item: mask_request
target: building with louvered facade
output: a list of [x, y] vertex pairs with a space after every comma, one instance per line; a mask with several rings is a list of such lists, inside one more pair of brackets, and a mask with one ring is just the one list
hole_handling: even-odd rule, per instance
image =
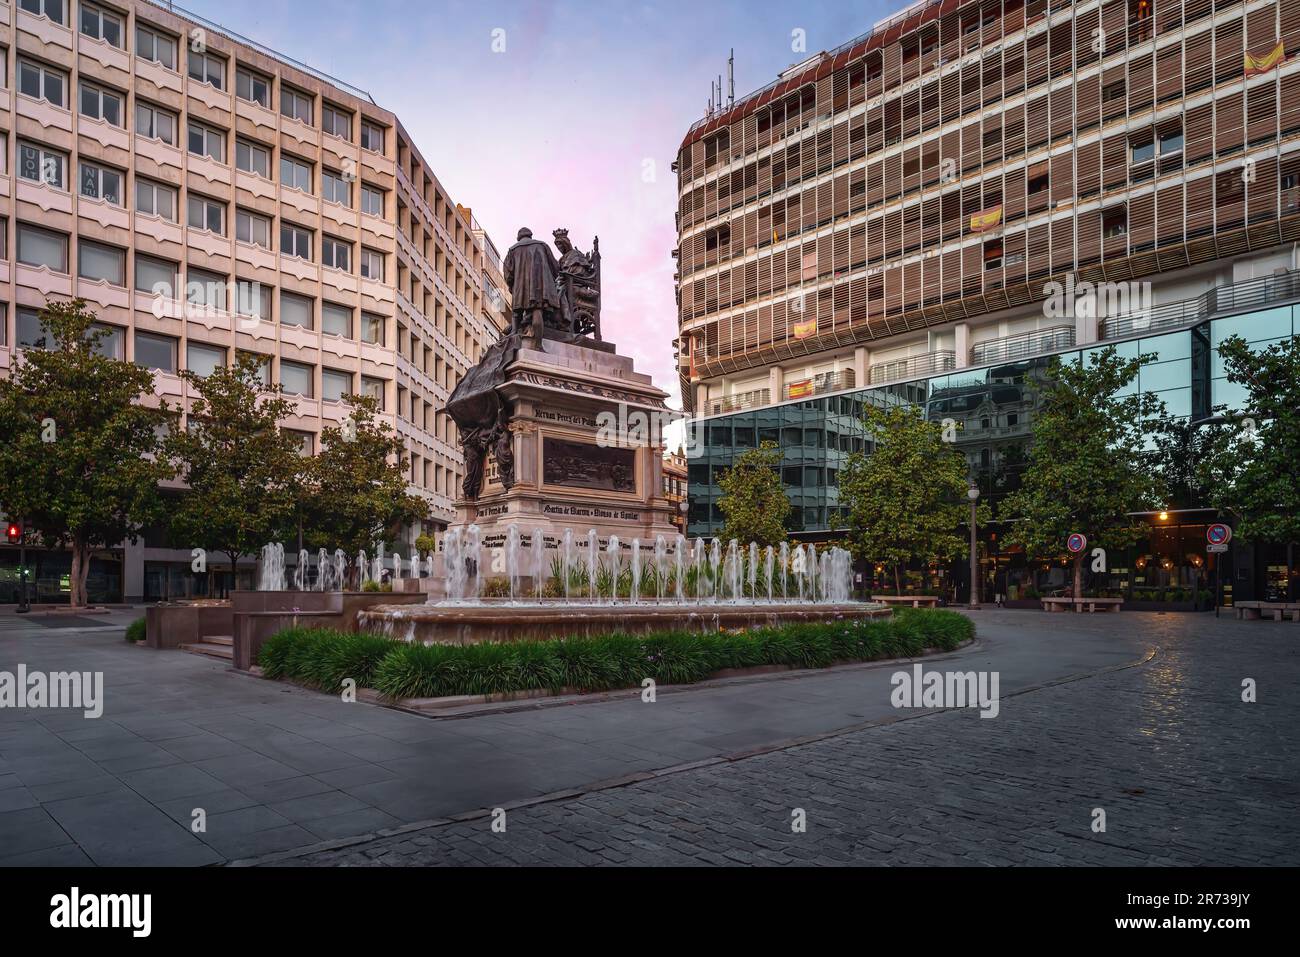
[[[1300, 4], [1291, 0], [932, 0], [915, 4], [839, 47], [796, 63], [765, 87], [703, 117], [688, 130], [678, 153], [677, 352], [683, 399], [707, 440], [690, 467], [689, 532], [708, 536], [721, 528], [716, 477], [738, 452], [767, 439], [782, 444], [796, 537], [832, 538], [841, 518], [835, 479], [845, 454], [864, 447], [858, 413], [862, 402], [907, 401], [960, 421], [972, 474], [991, 495], [1012, 485], [1034, 414], [1033, 377], [1049, 356], [1082, 354], [1103, 345], [1159, 352], [1160, 361], [1142, 372], [1173, 415], [1196, 419], [1236, 399], [1212, 350], [1232, 330], [1258, 342], [1300, 333], [1292, 317], [1300, 229]], [[1060, 292], [1090, 283], [1133, 295], [1092, 296], [1087, 309], [1058, 309]]]

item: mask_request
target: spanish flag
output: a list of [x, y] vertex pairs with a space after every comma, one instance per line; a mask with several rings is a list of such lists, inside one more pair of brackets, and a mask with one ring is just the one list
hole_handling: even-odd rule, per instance
[[973, 232], [981, 232], [996, 227], [1001, 223], [1003, 207], [1000, 205], [990, 209], [982, 211], [971, 216], [969, 229]]
[[817, 321], [815, 317], [804, 321], [795, 323], [793, 327], [793, 334], [796, 339], [802, 339], [816, 334], [817, 328]]
[[1244, 53], [1244, 73], [1246, 78], [1261, 75], [1277, 68], [1285, 59], [1284, 41], [1279, 43], [1267, 53], [1258, 56], [1249, 51]]
[[788, 384], [787, 389], [787, 394], [789, 399], [796, 399], [806, 397], [814, 393], [813, 382], [810, 378]]

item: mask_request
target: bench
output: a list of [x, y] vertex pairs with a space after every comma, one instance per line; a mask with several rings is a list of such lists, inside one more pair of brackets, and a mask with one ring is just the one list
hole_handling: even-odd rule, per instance
[[1106, 612], [1117, 612], [1121, 610], [1123, 598], [1088, 598], [1050, 597], [1042, 599], [1043, 610], [1050, 612], [1065, 612], [1072, 609], [1077, 613], [1087, 612], [1092, 613], [1099, 611]]
[[1234, 603], [1233, 608], [1235, 617], [1240, 620], [1258, 620], [1266, 616], [1275, 621], [1282, 621], [1288, 613], [1293, 621], [1300, 622], [1300, 603], [1271, 602], [1257, 601], [1242, 601]]
[[939, 596], [913, 595], [872, 595], [871, 601], [892, 606], [897, 605], [909, 606], [914, 608], [925, 607], [937, 607]]

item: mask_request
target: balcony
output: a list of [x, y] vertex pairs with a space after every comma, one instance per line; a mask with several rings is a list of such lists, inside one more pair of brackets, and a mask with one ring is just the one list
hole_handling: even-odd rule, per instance
[[1104, 340], [1118, 339], [1155, 331], [1166, 331], [1198, 323], [1218, 315], [1239, 313], [1300, 300], [1300, 270], [1291, 270], [1216, 287], [1195, 298], [1168, 303], [1143, 312], [1107, 318], [1102, 321], [1100, 333]]
[[855, 388], [856, 384], [854, 371], [850, 369], [832, 373], [824, 373], [808, 378], [786, 383], [783, 388], [782, 396], [784, 400], [800, 400], [823, 394], [847, 390]]
[[720, 414], [771, 405], [770, 390], [765, 388], [744, 393], [732, 395], [710, 403], [710, 414]]
[[1010, 361], [1069, 348], [1075, 345], [1075, 327], [1068, 325], [1061, 325], [1042, 330], [1010, 336], [1000, 339], [975, 344], [970, 352], [972, 365], [986, 365]]
[[872, 364], [868, 371], [869, 383], [873, 385], [898, 380], [910, 380], [951, 371], [956, 368], [955, 351], [944, 350], [911, 357], [904, 359]]

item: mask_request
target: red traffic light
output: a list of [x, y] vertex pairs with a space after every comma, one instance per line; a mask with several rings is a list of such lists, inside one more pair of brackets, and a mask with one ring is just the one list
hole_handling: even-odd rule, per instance
[[7, 539], [10, 544], [16, 544], [20, 542], [22, 538], [23, 532], [21, 525], [15, 522], [9, 522], [7, 526]]

